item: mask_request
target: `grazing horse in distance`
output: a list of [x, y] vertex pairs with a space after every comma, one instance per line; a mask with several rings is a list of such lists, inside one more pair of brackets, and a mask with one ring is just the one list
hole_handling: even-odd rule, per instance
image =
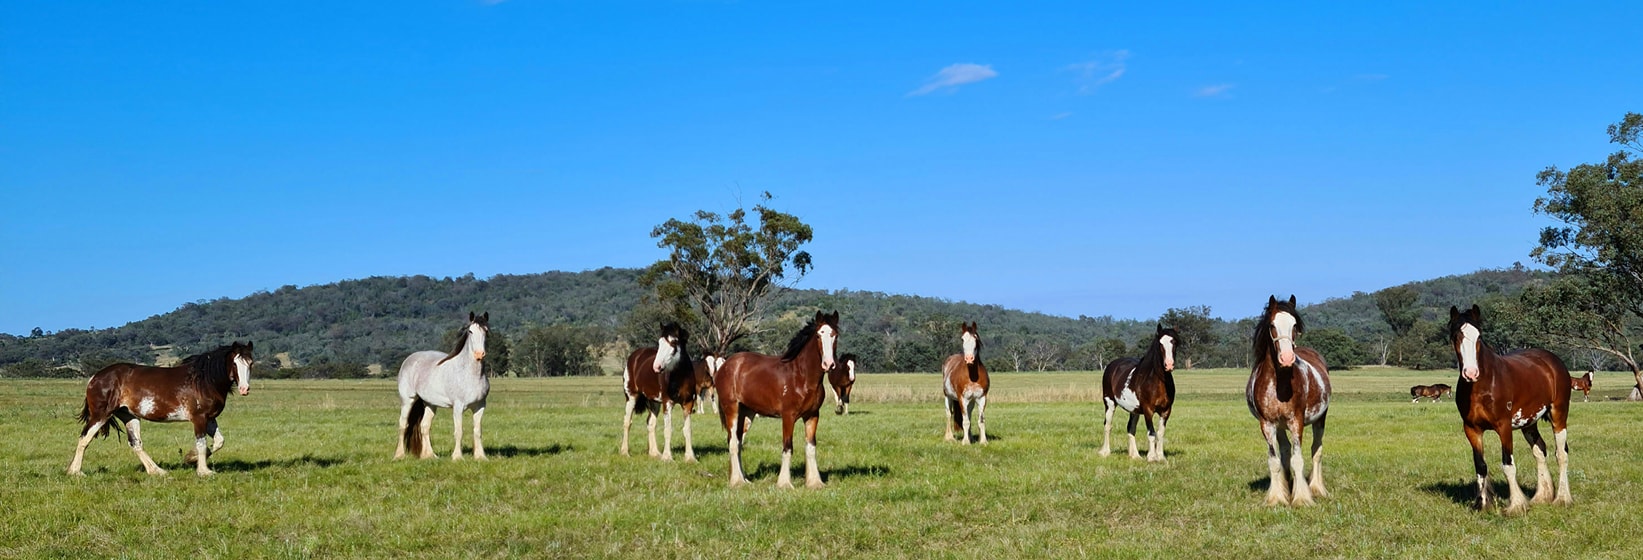
[[973, 407], [979, 430], [979, 443], [987, 444], [985, 420], [986, 397], [990, 384], [987, 370], [979, 356], [982, 344], [977, 331], [978, 323], [972, 322], [967, 324], [961, 324], [961, 353], [949, 356], [943, 364], [944, 380], [943, 388], [948, 419], [945, 440], [954, 441], [953, 433], [956, 428], [963, 433], [962, 444], [970, 444], [970, 427]]
[[857, 356], [851, 352], [842, 356], [828, 373], [828, 382], [832, 389], [836, 403], [835, 414], [840, 415], [848, 414], [850, 398], [856, 374]]
[[693, 362], [694, 378], [697, 393], [695, 399], [698, 404], [694, 409], [697, 414], [716, 411], [717, 407], [717, 398], [713, 385], [713, 380], [725, 360], [711, 351]]
[[486, 459], [482, 441], [482, 419], [485, 411], [490, 385], [482, 367], [488, 331], [488, 312], [477, 316], [472, 311], [451, 353], [433, 351], [414, 352], [403, 361], [398, 374], [398, 390], [402, 403], [398, 426], [399, 436], [394, 458], [401, 458], [409, 451], [424, 459], [434, 457], [430, 434], [435, 408], [450, 408], [453, 414], [454, 432], [452, 460], [462, 458], [463, 413], [472, 409], [473, 425], [473, 458], [482, 460]]
[[[130, 446], [148, 474], [159, 475], [166, 474], [144, 450], [140, 433], [140, 421], [167, 422], [189, 421], [194, 426], [195, 444], [184, 460], [195, 463], [197, 476], [214, 475], [207, 465], [208, 456], [223, 447], [224, 439], [216, 421], [234, 384], [241, 396], [248, 395], [252, 358], [252, 343], [235, 342], [204, 353], [188, 357], [175, 367], [157, 367], [120, 363], [105, 367], [90, 378], [86, 390], [85, 402], [79, 417], [83, 427], [74, 456], [67, 470], [70, 475], [80, 475], [84, 451], [95, 436], [108, 436], [110, 426], [123, 426]], [[111, 417], [119, 420], [120, 424], [110, 424]], [[213, 441], [207, 449], [207, 437]]]
[[[707, 374], [698, 368], [688, 354], [688, 332], [674, 322], [661, 325], [661, 333], [657, 346], [635, 349], [625, 363], [623, 379], [626, 398], [620, 454], [627, 455], [630, 426], [634, 412], [639, 407], [644, 407], [647, 412], [648, 454], [664, 461], [672, 461], [671, 445], [673, 404], [681, 405], [684, 413], [685, 462], [695, 462], [691, 425], [691, 420], [699, 391], [698, 373]], [[659, 454], [656, 441], [656, 419], [660, 413], [664, 418], [664, 445]]]
[[1428, 385], [1418, 385], [1414, 386], [1409, 390], [1412, 398], [1412, 403], [1418, 402], [1420, 398], [1431, 398], [1433, 403], [1439, 401], [1441, 397], [1452, 392], [1451, 386], [1443, 384]]
[[[1502, 471], [1508, 482], [1510, 494], [1505, 514], [1524, 512], [1529, 502], [1567, 504], [1571, 502], [1567, 469], [1568, 450], [1566, 430], [1572, 383], [1566, 367], [1557, 356], [1543, 349], [1534, 348], [1499, 356], [1481, 338], [1481, 310], [1475, 305], [1464, 313], [1451, 306], [1449, 333], [1461, 372], [1454, 398], [1463, 421], [1465, 434], [1472, 448], [1478, 492], [1474, 507], [1481, 510], [1490, 506], [1493, 498], [1483, 453], [1482, 433], [1486, 430], [1496, 431], [1502, 446]], [[1536, 458], [1537, 486], [1534, 498], [1527, 503], [1516, 478], [1512, 433], [1521, 430]], [[1554, 494], [1552, 480], [1546, 464], [1547, 454], [1546, 443], [1538, 431], [1537, 421], [1549, 420], [1552, 426], [1559, 470], [1559, 481]]]
[[[1246, 401], [1250, 412], [1258, 421], [1268, 445], [1270, 485], [1265, 505], [1312, 506], [1314, 497], [1327, 497], [1321, 468], [1321, 454], [1331, 390], [1327, 367], [1320, 354], [1310, 348], [1296, 346], [1295, 341], [1304, 333], [1304, 325], [1296, 310], [1296, 301], [1293, 295], [1285, 302], [1271, 297], [1252, 335], [1253, 368], [1246, 389]], [[1313, 428], [1312, 457], [1312, 474], [1309, 484], [1304, 476], [1305, 459], [1300, 453], [1304, 442], [1303, 429], [1308, 426]], [[1293, 484], [1287, 483], [1284, 455], [1288, 455], [1287, 470], [1293, 478]]]
[[[1164, 450], [1164, 431], [1171, 413], [1175, 392], [1172, 374], [1174, 363], [1174, 352], [1180, 338], [1175, 329], [1157, 325], [1155, 335], [1142, 358], [1121, 358], [1112, 361], [1104, 370], [1102, 386], [1104, 411], [1104, 431], [1102, 445], [1098, 452], [1102, 457], [1110, 454], [1110, 435], [1115, 408], [1122, 408], [1129, 413], [1128, 430], [1128, 453], [1131, 458], [1140, 458], [1137, 448], [1135, 433], [1138, 419], [1144, 415], [1149, 437], [1148, 462], [1166, 461]], [[1154, 421], [1155, 413], [1158, 417], [1156, 427]]]
[[1589, 394], [1592, 388], [1594, 371], [1588, 371], [1581, 377], [1575, 378], [1571, 378], [1571, 385], [1573, 390], [1580, 390], [1583, 394], [1583, 402], [1589, 402]]
[[805, 485], [811, 488], [823, 487], [816, 455], [816, 434], [819, 422], [819, 410], [825, 398], [825, 374], [835, 366], [835, 353], [839, 332], [839, 315], [837, 311], [826, 315], [818, 311], [813, 319], [795, 334], [781, 357], [741, 351], [727, 358], [715, 379], [721, 421], [727, 433], [730, 468], [729, 485], [738, 486], [746, 483], [741, 462], [741, 452], [747, 428], [754, 415], [781, 418], [783, 447], [777, 487], [793, 488], [790, 470], [794, 424], [800, 420], [804, 420], [806, 448]]

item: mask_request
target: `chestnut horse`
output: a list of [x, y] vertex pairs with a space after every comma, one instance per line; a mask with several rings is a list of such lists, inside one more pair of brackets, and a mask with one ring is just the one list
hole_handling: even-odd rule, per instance
[[856, 355], [852, 353], [843, 354], [828, 374], [828, 382], [831, 387], [836, 405], [835, 414], [841, 415], [848, 414], [851, 391], [855, 380], [857, 359]]
[[1411, 387], [1410, 392], [1412, 399], [1412, 403], [1418, 402], [1420, 398], [1431, 398], [1433, 402], [1438, 402], [1442, 396], [1452, 393], [1452, 387], [1446, 384], [1418, 385]]
[[403, 361], [398, 373], [398, 394], [402, 403], [398, 426], [399, 436], [394, 459], [402, 458], [408, 450], [423, 459], [434, 457], [430, 434], [435, 408], [450, 408], [453, 416], [454, 435], [452, 460], [462, 458], [463, 413], [472, 409], [473, 427], [473, 458], [486, 460], [482, 439], [482, 421], [486, 407], [490, 385], [482, 366], [488, 332], [488, 312], [478, 316], [471, 312], [452, 351], [448, 353], [431, 350], [414, 352]]
[[990, 385], [987, 371], [978, 354], [982, 345], [975, 321], [967, 324], [961, 324], [961, 354], [953, 354], [946, 359], [943, 366], [944, 380], [943, 388], [948, 419], [945, 440], [954, 441], [953, 431], [957, 429], [963, 431], [962, 444], [970, 444], [970, 428], [972, 411], [979, 427], [979, 443], [984, 444], [988, 442], [985, 427], [986, 396]]
[[1594, 371], [1588, 371], [1582, 377], [1576, 378], [1571, 378], [1571, 385], [1573, 390], [1580, 390], [1583, 394], [1583, 402], [1589, 402], [1589, 394], [1592, 388], [1593, 376]]
[[[1295, 346], [1295, 341], [1304, 333], [1304, 326], [1296, 310], [1296, 301], [1293, 295], [1285, 302], [1271, 297], [1252, 335], [1253, 367], [1246, 390], [1246, 400], [1250, 412], [1259, 421], [1262, 432], [1268, 444], [1270, 484], [1265, 504], [1305, 506], [1314, 504], [1313, 497], [1327, 497], [1321, 469], [1321, 454], [1331, 390], [1327, 367], [1321, 356], [1313, 349]], [[1303, 428], [1313, 426], [1312, 475], [1309, 484], [1304, 476], [1305, 459], [1300, 453], [1304, 442]], [[1287, 469], [1294, 479], [1292, 484], [1286, 484], [1284, 455], [1288, 455]], [[1293, 446], [1289, 434], [1294, 434]]]
[[[1514, 514], [1524, 511], [1528, 504], [1518, 484], [1513, 456], [1512, 430], [1521, 430], [1536, 459], [1537, 485], [1533, 503], [1571, 503], [1567, 469], [1568, 450], [1566, 429], [1571, 390], [1571, 377], [1562, 361], [1555, 355], [1543, 349], [1533, 348], [1506, 355], [1497, 355], [1481, 338], [1481, 312], [1477, 305], [1463, 313], [1451, 306], [1449, 333], [1461, 372], [1454, 398], [1463, 421], [1465, 435], [1471, 445], [1477, 478], [1478, 497], [1474, 504], [1477, 509], [1488, 508], [1493, 500], [1483, 453], [1482, 433], [1486, 430], [1496, 431], [1502, 446], [1502, 469], [1511, 492], [1505, 513]], [[1546, 443], [1538, 431], [1537, 420], [1548, 419], [1552, 425], [1560, 478], [1553, 497], [1552, 479], [1548, 471]]]
[[823, 487], [816, 455], [816, 434], [819, 421], [819, 410], [825, 398], [825, 373], [835, 366], [834, 354], [839, 333], [839, 313], [824, 314], [818, 311], [812, 321], [804, 326], [791, 340], [786, 351], [779, 357], [750, 352], [738, 352], [727, 359], [715, 378], [721, 421], [727, 433], [730, 468], [729, 485], [738, 486], [746, 483], [741, 462], [741, 452], [747, 428], [754, 415], [780, 418], [782, 426], [782, 455], [777, 487], [793, 488], [790, 470], [794, 424], [800, 420], [804, 420], [806, 449], [805, 482], [810, 489]]
[[[1131, 458], [1139, 458], [1135, 433], [1138, 419], [1144, 415], [1149, 437], [1148, 463], [1166, 461], [1164, 450], [1164, 431], [1171, 413], [1175, 392], [1172, 373], [1174, 365], [1174, 351], [1180, 339], [1175, 329], [1157, 325], [1155, 335], [1142, 358], [1119, 358], [1109, 363], [1104, 372], [1102, 385], [1104, 412], [1104, 433], [1099, 455], [1106, 456], [1110, 454], [1110, 435], [1115, 408], [1122, 408], [1129, 413], [1128, 428], [1128, 453]], [[1155, 428], [1154, 420], [1155, 413], [1159, 417]]]
[[[647, 412], [648, 454], [664, 461], [672, 461], [671, 445], [673, 404], [681, 405], [684, 413], [685, 462], [695, 462], [691, 426], [691, 419], [699, 390], [698, 368], [688, 355], [688, 332], [674, 322], [661, 325], [661, 333], [657, 346], [636, 349], [630, 354], [624, 367], [623, 380], [626, 397], [620, 454], [628, 455], [631, 420], [636, 409], [643, 406]], [[664, 446], [659, 454], [657, 447], [655, 425], [659, 412], [664, 416]]]
[[[140, 421], [168, 422], [187, 421], [193, 423], [195, 438], [194, 448], [184, 459], [195, 463], [197, 476], [209, 476], [214, 473], [207, 466], [207, 456], [222, 448], [224, 440], [216, 419], [224, 409], [232, 385], [236, 385], [241, 396], [248, 394], [252, 357], [252, 344], [235, 342], [205, 353], [188, 357], [175, 367], [156, 367], [122, 363], [107, 366], [92, 376], [88, 383], [84, 405], [79, 417], [83, 427], [74, 456], [67, 470], [70, 475], [80, 475], [84, 451], [95, 436], [108, 436], [110, 426], [118, 427], [123, 424], [130, 446], [148, 474], [161, 475], [166, 474], [144, 450], [140, 434]], [[110, 424], [110, 417], [119, 419], [120, 424]], [[207, 437], [213, 441], [207, 449]]]

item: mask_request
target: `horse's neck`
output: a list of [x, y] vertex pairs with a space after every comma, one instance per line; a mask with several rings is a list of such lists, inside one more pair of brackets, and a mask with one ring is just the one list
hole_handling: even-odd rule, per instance
[[231, 392], [232, 383], [229, 377], [227, 369], [217, 372], [207, 372], [203, 373], [198, 384], [201, 389], [208, 392], [212, 396], [225, 400], [227, 395]]
[[819, 385], [826, 378], [826, 373], [821, 367], [821, 354], [820, 343], [818, 339], [812, 338], [793, 360], [787, 364], [793, 373], [807, 385], [814, 384]]
[[459, 354], [435, 366], [434, 371], [451, 375], [460, 374], [478, 376], [482, 374], [482, 362], [473, 358], [473, 350], [465, 346], [459, 352]]

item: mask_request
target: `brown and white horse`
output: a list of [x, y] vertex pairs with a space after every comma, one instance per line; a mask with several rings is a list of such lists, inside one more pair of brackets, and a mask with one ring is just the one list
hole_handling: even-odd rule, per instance
[[948, 420], [944, 440], [954, 441], [954, 429], [962, 431], [962, 444], [970, 444], [970, 429], [972, 410], [979, 428], [979, 443], [984, 444], [988, 443], [985, 425], [986, 397], [990, 384], [987, 370], [978, 354], [982, 345], [977, 331], [978, 323], [961, 324], [960, 336], [962, 352], [948, 357], [943, 364], [944, 380], [943, 389]]
[[836, 404], [835, 413], [839, 415], [848, 414], [850, 397], [856, 375], [857, 355], [850, 353], [843, 354], [828, 374], [828, 382], [831, 387]]
[[[1321, 466], [1321, 454], [1331, 390], [1327, 367], [1321, 356], [1313, 349], [1295, 346], [1295, 341], [1304, 333], [1304, 325], [1296, 310], [1296, 301], [1293, 295], [1286, 302], [1271, 297], [1252, 335], [1253, 367], [1246, 390], [1246, 400], [1250, 412], [1258, 421], [1268, 445], [1270, 484], [1266, 505], [1312, 506], [1314, 497], [1327, 497]], [[1313, 428], [1312, 459], [1312, 474], [1309, 484], [1304, 475], [1305, 460], [1301, 453], [1306, 425]], [[1284, 455], [1288, 455], [1287, 470], [1293, 479], [1292, 485], [1286, 481], [1286, 464]]]
[[1581, 377], [1575, 378], [1571, 378], [1571, 386], [1573, 390], [1577, 390], [1583, 392], [1583, 402], [1589, 402], [1589, 394], [1592, 388], [1594, 371], [1588, 371]]
[[[1174, 365], [1174, 353], [1180, 339], [1175, 329], [1157, 325], [1155, 335], [1142, 358], [1120, 358], [1109, 363], [1104, 371], [1102, 386], [1104, 413], [1104, 433], [1099, 455], [1106, 456], [1110, 454], [1110, 435], [1115, 409], [1121, 408], [1128, 412], [1128, 453], [1131, 458], [1139, 458], [1135, 433], [1138, 419], [1144, 415], [1149, 437], [1149, 451], [1146, 458], [1150, 462], [1166, 461], [1164, 450], [1164, 432], [1171, 413], [1175, 392], [1172, 373]], [[1158, 417], [1156, 427], [1154, 421], [1155, 413]]]
[[[697, 366], [688, 355], [688, 332], [674, 322], [661, 325], [661, 333], [657, 346], [635, 349], [628, 358], [624, 370], [623, 378], [626, 397], [620, 453], [627, 456], [632, 415], [639, 406], [647, 410], [648, 454], [666, 461], [672, 461], [671, 444], [673, 405], [678, 404], [683, 408], [684, 418], [685, 462], [695, 462], [691, 426], [691, 417], [695, 408], [699, 387]], [[660, 412], [664, 417], [664, 446], [658, 453], [655, 430], [656, 418]]]
[[[1502, 446], [1502, 469], [1510, 491], [1506, 514], [1523, 512], [1528, 504], [1518, 483], [1513, 458], [1512, 431], [1520, 430], [1532, 448], [1537, 468], [1537, 488], [1532, 503], [1571, 503], [1567, 469], [1568, 449], [1566, 432], [1571, 390], [1571, 377], [1562, 361], [1555, 355], [1543, 349], [1533, 348], [1506, 355], [1497, 355], [1481, 338], [1481, 312], [1477, 305], [1463, 313], [1451, 306], [1449, 332], [1461, 371], [1455, 393], [1455, 401], [1463, 422], [1465, 434], [1472, 448], [1479, 495], [1474, 505], [1478, 509], [1488, 508], [1493, 500], [1484, 458], [1482, 435], [1485, 430], [1496, 431]], [[1537, 421], [1549, 420], [1552, 426], [1559, 470], [1559, 483], [1554, 493], [1546, 462], [1547, 456], [1546, 443], [1538, 431]]]
[[[94, 436], [108, 436], [110, 426], [123, 426], [132, 449], [148, 473], [157, 475], [166, 474], [144, 450], [140, 433], [140, 421], [169, 422], [189, 421], [193, 424], [195, 436], [194, 448], [184, 459], [193, 462], [200, 477], [214, 474], [207, 466], [208, 455], [222, 448], [224, 440], [216, 419], [224, 409], [231, 386], [236, 385], [241, 396], [248, 394], [252, 357], [252, 344], [235, 342], [205, 353], [188, 357], [178, 366], [165, 368], [122, 363], [107, 366], [92, 376], [87, 386], [84, 406], [79, 416], [83, 429], [67, 473], [79, 476], [85, 450]], [[121, 424], [110, 424], [111, 417], [119, 420]], [[211, 447], [207, 448], [207, 437], [211, 439]]]
[[1433, 403], [1441, 400], [1441, 397], [1452, 392], [1452, 387], [1446, 384], [1418, 385], [1411, 387], [1410, 392], [1412, 399], [1412, 403], [1418, 402], [1420, 398], [1431, 398]]
[[708, 351], [703, 357], [693, 361], [694, 379], [697, 389], [695, 413], [717, 412], [717, 397], [713, 385], [713, 380], [726, 359]]
[[730, 468], [729, 484], [734, 487], [746, 483], [741, 462], [741, 452], [748, 425], [754, 415], [781, 418], [783, 447], [777, 487], [793, 488], [790, 470], [794, 424], [800, 420], [804, 420], [806, 448], [805, 484], [812, 489], [823, 487], [816, 455], [816, 434], [819, 422], [819, 410], [825, 398], [825, 373], [835, 367], [835, 351], [839, 334], [839, 313], [824, 314], [818, 311], [813, 320], [802, 328], [791, 340], [786, 351], [779, 357], [750, 352], [731, 354], [715, 378], [721, 421], [727, 433]]

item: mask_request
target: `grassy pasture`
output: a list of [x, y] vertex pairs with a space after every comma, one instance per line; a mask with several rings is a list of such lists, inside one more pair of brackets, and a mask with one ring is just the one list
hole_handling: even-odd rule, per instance
[[[616, 456], [621, 397], [617, 378], [496, 380], [485, 425], [490, 461], [390, 461], [397, 403], [392, 381], [257, 381], [250, 397], [233, 397], [221, 423], [228, 445], [212, 460], [218, 476], [198, 480], [178, 454], [192, 439], [185, 424], [145, 425], [144, 443], [170, 476], [148, 477], [119, 436], [93, 443], [86, 456], [86, 477], [67, 477], [83, 385], [77, 382], [0, 380], [0, 432], [12, 446], [0, 474], [0, 558], [355, 557], [1158, 557], [1508, 557], [1522, 554], [1636, 558], [1643, 550], [1634, 538], [1643, 486], [1642, 406], [1621, 401], [1630, 376], [1601, 374], [1591, 403], [1573, 402], [1571, 435], [1573, 507], [1538, 507], [1515, 519], [1470, 511], [1471, 460], [1452, 403], [1408, 403], [1408, 386], [1452, 381], [1455, 373], [1367, 369], [1337, 372], [1324, 464], [1331, 495], [1309, 510], [1261, 507], [1266, 481], [1264, 444], [1242, 401], [1245, 371], [1181, 371], [1167, 467], [1123, 458], [1122, 423], [1115, 428], [1115, 456], [1098, 458], [1100, 421], [1093, 373], [996, 374], [989, 410], [990, 445], [965, 447], [943, 442], [938, 377], [928, 374], [863, 375], [850, 417], [823, 415], [819, 459], [828, 487], [819, 491], [774, 489], [779, 454], [777, 422], [761, 418], [752, 428], [745, 458], [752, 486], [727, 489], [724, 435], [713, 415], [696, 416], [698, 464], [662, 463], [644, 456], [643, 419], [635, 421], [634, 457]], [[435, 419], [434, 449], [449, 455], [451, 438], [448, 412]], [[1533, 460], [1518, 436], [1519, 473], [1532, 485]], [[1498, 483], [1498, 448], [1491, 442], [1489, 462]]]

